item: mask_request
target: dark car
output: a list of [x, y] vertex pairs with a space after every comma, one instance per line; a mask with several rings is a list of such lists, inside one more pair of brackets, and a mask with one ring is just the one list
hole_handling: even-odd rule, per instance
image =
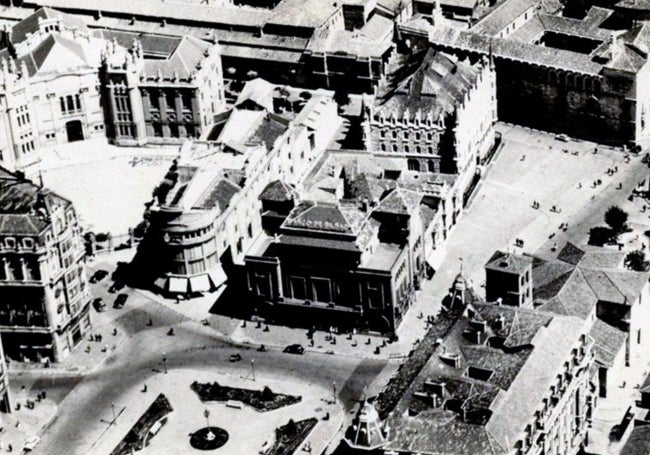
[[97, 298], [93, 300], [92, 304], [93, 306], [97, 312], [102, 312], [106, 310], [106, 305], [103, 300], [102, 298]]
[[119, 281], [116, 281], [110, 286], [109, 291], [110, 293], [114, 293], [121, 290], [125, 287], [125, 284], [123, 282]]
[[229, 359], [230, 362], [234, 362], [241, 361], [242, 359], [241, 355], [237, 353], [230, 356]]
[[285, 353], [300, 354], [304, 354], [305, 350], [303, 346], [299, 344], [293, 344], [285, 347], [283, 351]]
[[119, 309], [123, 307], [128, 298], [128, 295], [120, 292], [114, 302], [114, 308], [115, 308]]
[[92, 283], [96, 283], [104, 279], [108, 274], [108, 272], [104, 270], [97, 270], [92, 276], [89, 281]]

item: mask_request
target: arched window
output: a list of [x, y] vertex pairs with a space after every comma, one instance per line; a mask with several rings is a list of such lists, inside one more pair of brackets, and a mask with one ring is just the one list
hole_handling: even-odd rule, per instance
[[386, 150], [386, 146], [383, 142], [381, 145], [381, 149], [384, 153]]
[[436, 172], [435, 167], [435, 161], [431, 160], [429, 160], [428, 163], [428, 171], [431, 172]]
[[416, 171], [419, 172], [420, 170], [420, 164], [418, 160], [416, 159], [409, 159], [407, 163], [408, 169], [408, 170], [412, 171]]

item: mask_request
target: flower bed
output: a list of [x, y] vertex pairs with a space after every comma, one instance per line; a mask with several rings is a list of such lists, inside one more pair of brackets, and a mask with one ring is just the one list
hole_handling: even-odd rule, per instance
[[111, 455], [131, 455], [134, 451], [141, 450], [146, 446], [147, 438], [152, 428], [156, 422], [166, 423], [166, 415], [173, 411], [168, 399], [161, 393], [152, 404], [145, 412], [126, 435], [118, 445], [111, 453]]
[[294, 454], [313, 428], [317, 425], [317, 418], [311, 418], [295, 422], [291, 420], [285, 425], [276, 429], [275, 432], [275, 443], [267, 454], [268, 455], [290, 455]]
[[199, 383], [195, 381], [191, 386], [192, 390], [196, 393], [201, 401], [219, 401], [223, 402], [232, 401], [239, 401], [261, 412], [264, 412], [277, 409], [300, 402], [302, 398], [301, 396], [286, 395], [274, 393], [269, 387], [265, 387], [261, 390], [255, 390], [229, 387], [220, 385], [216, 382], [212, 383]]

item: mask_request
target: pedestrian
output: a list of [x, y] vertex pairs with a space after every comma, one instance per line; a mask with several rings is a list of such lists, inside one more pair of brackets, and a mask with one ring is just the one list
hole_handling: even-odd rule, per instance
[[13, 452], [13, 447], [11, 443], [9, 445], [8, 443], [7, 451], [9, 452]]
[[145, 393], [146, 393], [148, 389], [147, 385], [145, 383], [142, 390], [144, 394]]
[[578, 184], [578, 189], [581, 189], [582, 187], [582, 185], [580, 181]]

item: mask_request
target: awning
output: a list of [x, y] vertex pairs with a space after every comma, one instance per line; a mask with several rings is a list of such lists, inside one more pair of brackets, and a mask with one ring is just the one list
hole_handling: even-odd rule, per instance
[[199, 292], [209, 291], [211, 287], [211, 283], [207, 274], [201, 275], [189, 278], [190, 291], [194, 293]]
[[168, 291], [172, 293], [188, 293], [188, 281], [186, 278], [182, 278], [170, 277], [169, 280], [169, 287]]
[[222, 285], [226, 282], [228, 278], [227, 276], [221, 267], [219, 267], [216, 269], [208, 272], [210, 279], [214, 288], [217, 288]]

